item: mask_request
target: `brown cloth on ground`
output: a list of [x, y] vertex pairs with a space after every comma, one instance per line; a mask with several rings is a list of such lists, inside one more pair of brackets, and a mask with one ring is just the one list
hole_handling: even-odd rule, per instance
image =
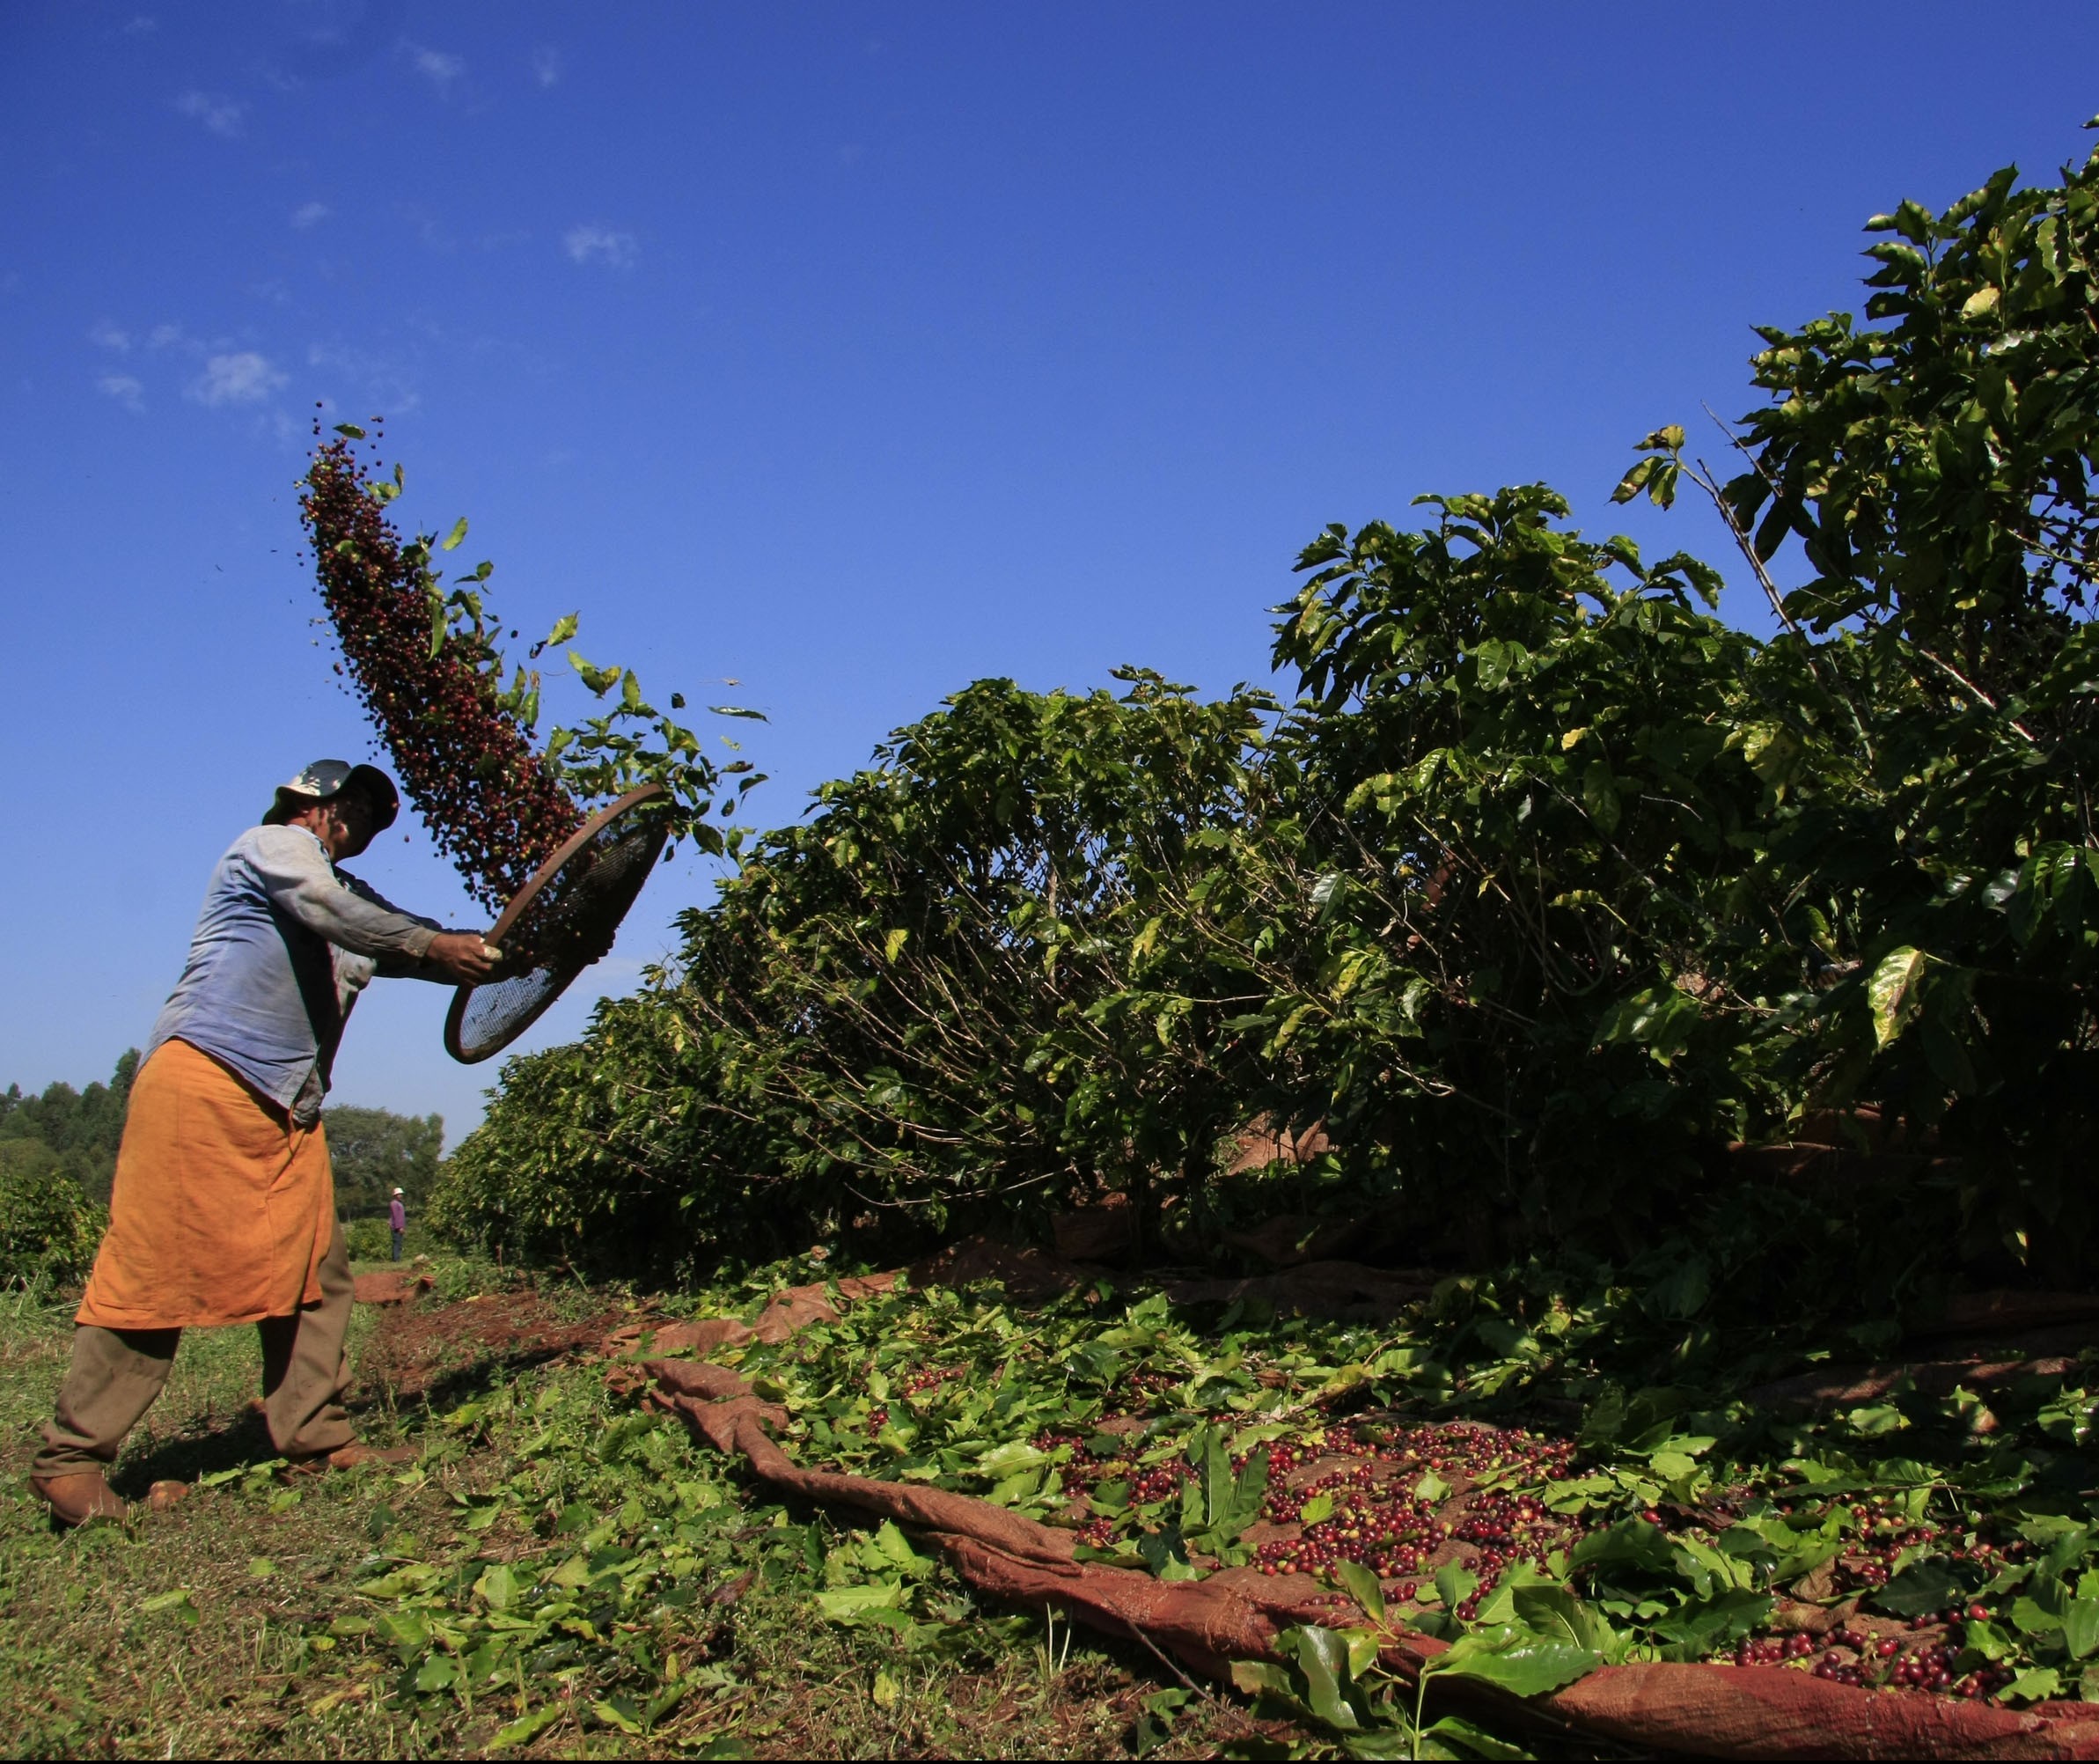
[[[1213, 1677], [1228, 1677], [1231, 1660], [1275, 1658], [1281, 1633], [1294, 1624], [1356, 1625], [1368, 1620], [1354, 1602], [1301, 1576], [1266, 1577], [1253, 1569], [1228, 1569], [1200, 1580], [1168, 1583], [1135, 1570], [1076, 1560], [1075, 1535], [981, 1500], [945, 1490], [796, 1466], [764, 1430], [785, 1420], [784, 1411], [760, 1401], [738, 1373], [704, 1362], [656, 1360], [642, 1368], [657, 1383], [646, 1400], [676, 1415], [716, 1449], [745, 1455], [759, 1479], [782, 1492], [885, 1518], [920, 1530], [977, 1591], [1025, 1606], [1053, 1606], [1100, 1630], [1140, 1640]], [[1638, 1749], [1730, 1758], [1954, 1758], [2099, 1760], [2099, 1704], [2049, 1701], [2016, 1710], [1926, 1694], [1846, 1687], [1780, 1666], [1640, 1663], [1599, 1669], [1553, 1694], [1523, 1700], [1475, 1679], [1435, 1678], [1434, 1696], [1530, 1730], [1604, 1737]], [[1445, 1643], [1396, 1622], [1386, 1629], [1380, 1661], [1411, 1681], [1445, 1649]], [[834, 1308], [804, 1287], [782, 1312], [811, 1321]]]
[[80, 1324], [128, 1331], [239, 1324], [290, 1315], [323, 1297], [320, 1268], [335, 1228], [332, 1178], [323, 1128], [301, 1128], [207, 1055], [181, 1040], [169, 1040], [153, 1052], [135, 1079], [115, 1169], [110, 1221], [76, 1318]]

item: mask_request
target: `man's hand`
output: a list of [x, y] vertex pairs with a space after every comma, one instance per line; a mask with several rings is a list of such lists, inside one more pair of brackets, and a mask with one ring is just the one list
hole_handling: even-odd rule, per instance
[[434, 936], [425, 953], [425, 961], [461, 983], [477, 983], [489, 977], [497, 964], [481, 934], [449, 932]]

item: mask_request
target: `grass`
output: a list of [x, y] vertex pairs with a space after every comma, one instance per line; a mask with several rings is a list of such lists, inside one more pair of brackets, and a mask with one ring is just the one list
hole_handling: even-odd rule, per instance
[[[877, 1539], [753, 1495], [721, 1459], [609, 1393], [600, 1365], [571, 1360], [513, 1372], [463, 1337], [451, 1363], [427, 1368], [427, 1399], [370, 1389], [358, 1415], [365, 1438], [424, 1448], [406, 1473], [373, 1467], [283, 1485], [251, 1399], [259, 1386], [260, 1351], [251, 1329], [191, 1332], [162, 1399], [128, 1444], [113, 1479], [132, 1498], [165, 1476], [195, 1485], [174, 1511], [60, 1534], [29, 1496], [23, 1478], [70, 1349], [70, 1303], [19, 1293], [0, 1302], [0, 1732], [18, 1756], [437, 1757], [483, 1753], [508, 1729], [512, 1755], [643, 1756], [1204, 1756], [1233, 1741], [1270, 1752], [1288, 1730], [1180, 1679], [1162, 1664], [1034, 1615], [982, 1609], [942, 1565], [921, 1559], [911, 1569], [920, 1623], [824, 1621], [811, 1599]], [[439, 1297], [456, 1301], [504, 1286], [497, 1269], [439, 1258]], [[350, 1351], [378, 1364], [394, 1318], [359, 1307]], [[602, 1312], [612, 1297], [575, 1287], [541, 1297], [575, 1317]], [[525, 1589], [555, 1562], [573, 1569], [572, 1596], [554, 1604]], [[469, 1656], [501, 1665], [495, 1693], [445, 1679]]]

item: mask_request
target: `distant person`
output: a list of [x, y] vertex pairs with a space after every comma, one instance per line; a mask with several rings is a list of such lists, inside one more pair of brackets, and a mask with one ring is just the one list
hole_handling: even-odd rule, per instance
[[403, 1245], [406, 1224], [406, 1213], [402, 1189], [397, 1186], [393, 1191], [389, 1211], [392, 1237], [392, 1260], [397, 1262], [402, 1259]]
[[[261, 1327], [265, 1416], [275, 1449], [297, 1467], [344, 1467], [378, 1454], [356, 1444], [342, 1400], [351, 1379], [343, 1347], [353, 1289], [320, 1114], [334, 1059], [354, 1000], [376, 973], [451, 983], [486, 979], [494, 965], [483, 938], [405, 914], [334, 865], [362, 852], [397, 816], [398, 792], [375, 767], [319, 760], [278, 790], [261, 824], [236, 839], [212, 873], [182, 976], [158, 1018], [133, 1087], [114, 1174], [110, 1220], [78, 1311], [70, 1363], [29, 1481], [62, 1525], [127, 1511], [104, 1478], [125, 1437], [163, 1390], [182, 1328], [254, 1323]], [[394, 1202], [396, 1254], [403, 1216]]]

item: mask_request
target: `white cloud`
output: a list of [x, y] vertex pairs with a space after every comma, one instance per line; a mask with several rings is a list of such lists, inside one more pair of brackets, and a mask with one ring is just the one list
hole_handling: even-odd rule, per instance
[[569, 259], [578, 264], [585, 264], [600, 258], [609, 266], [619, 269], [631, 267], [638, 254], [638, 244], [633, 234], [594, 225], [579, 225], [569, 230], [563, 239], [563, 247]]
[[313, 342], [306, 349], [306, 364], [328, 374], [343, 376], [356, 383], [356, 392], [349, 401], [366, 411], [398, 416], [420, 407], [421, 396], [412, 381], [413, 360], [386, 350], [375, 351], [336, 342]]
[[183, 92], [176, 100], [176, 107], [180, 114], [200, 122], [209, 130], [225, 138], [233, 138], [239, 134], [246, 107], [232, 99], [207, 93], [193, 88]]
[[143, 383], [136, 377], [121, 374], [107, 374], [99, 377], [97, 383], [99, 391], [117, 401], [127, 409], [136, 413], [143, 410]]
[[462, 57], [425, 47], [406, 42], [403, 46], [414, 70], [429, 82], [441, 94], [448, 92], [451, 85], [465, 70]]
[[187, 345], [189, 342], [182, 327], [178, 324], [164, 323], [155, 327], [147, 338], [148, 346], [155, 349], [178, 345]]
[[564, 70], [562, 58], [556, 49], [549, 46], [541, 46], [534, 51], [532, 60], [532, 71], [539, 85], [548, 89], [558, 83]]
[[131, 334], [108, 320], [105, 320], [97, 323], [88, 334], [89, 340], [99, 347], [121, 353], [129, 351], [133, 340]]
[[209, 407], [260, 402], [287, 382], [288, 377], [256, 351], [246, 351], [234, 354], [212, 356], [206, 360], [204, 374], [187, 389], [188, 397]]
[[318, 201], [310, 201], [295, 210], [290, 217], [290, 224], [296, 228], [303, 230], [312, 227], [330, 215], [332, 211], [326, 204]]

